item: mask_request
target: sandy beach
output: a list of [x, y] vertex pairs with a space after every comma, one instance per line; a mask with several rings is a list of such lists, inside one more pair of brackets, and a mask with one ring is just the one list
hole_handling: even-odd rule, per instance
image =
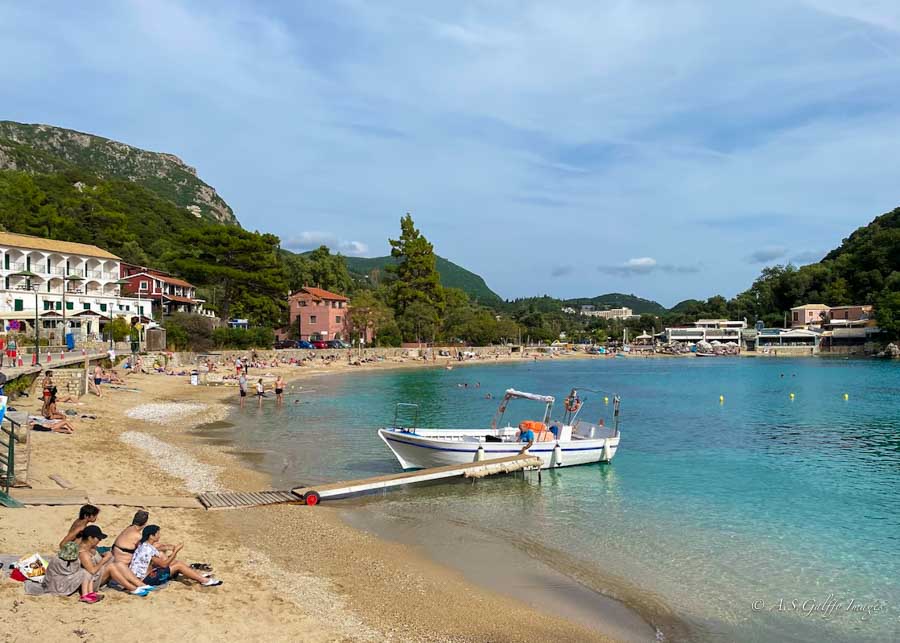
[[[382, 640], [453, 641], [612, 640], [604, 631], [536, 611], [524, 603], [470, 583], [462, 574], [428, 559], [422, 552], [403, 544], [384, 541], [347, 525], [334, 507], [271, 507], [211, 512], [187, 509], [151, 509], [151, 522], [162, 526], [168, 541], [186, 543], [181, 558], [187, 562], [208, 562], [225, 585], [210, 589], [177, 582], [145, 599], [107, 590], [104, 602], [92, 606], [78, 603], [76, 597], [25, 597], [20, 584], [5, 577], [0, 585], [0, 601], [10, 609], [0, 628], [4, 641], [47, 640], [114, 640], [127, 631], [130, 638], [209, 641], [235, 637], [257, 639], [263, 631], [269, 640]], [[106, 390], [103, 399], [85, 395], [78, 404], [60, 405], [97, 419], [78, 419], [76, 434], [33, 433], [33, 451], [29, 483], [35, 489], [60, 489], [50, 476], [63, 475], [75, 488], [113, 495], [187, 495], [209, 489], [256, 490], [272, 488], [267, 476], [249, 469], [228, 448], [199, 440], [190, 430], [226, 418], [238, 400], [235, 387], [192, 387], [187, 377], [145, 374], [128, 377], [128, 385], [140, 391]], [[0, 554], [53, 554], [79, 507], [38, 507], [0, 510]], [[103, 506], [98, 523], [112, 537], [128, 524], [135, 508]], [[256, 370], [297, 379], [349, 369], [345, 364]], [[19, 409], [33, 411], [39, 402], [32, 396], [11, 403]], [[356, 368], [415, 367], [423, 362], [369, 364]]]

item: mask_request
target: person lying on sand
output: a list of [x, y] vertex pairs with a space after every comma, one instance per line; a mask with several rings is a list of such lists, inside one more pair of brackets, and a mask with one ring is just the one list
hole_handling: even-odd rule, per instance
[[70, 421], [60, 419], [52, 420], [44, 419], [36, 420], [32, 419], [30, 423], [32, 430], [40, 432], [54, 432], [66, 434], [71, 434], [75, 432], [75, 427]]
[[132, 559], [130, 566], [131, 572], [137, 577], [142, 579], [145, 584], [152, 586], [163, 585], [180, 574], [199, 583], [206, 588], [221, 585], [223, 581], [211, 577], [207, 578], [202, 575], [183, 562], [175, 558], [184, 546], [180, 544], [166, 551], [162, 551], [158, 548], [160, 539], [160, 527], [156, 525], [147, 525], [142, 531], [141, 539]]
[[113, 384], [125, 384], [124, 380], [119, 376], [115, 369], [111, 369], [104, 371], [104, 379]]
[[98, 507], [88, 504], [81, 506], [78, 518], [72, 524], [64, 539], [60, 542], [59, 547], [62, 548], [66, 543], [75, 541], [78, 533], [80, 532], [90, 524], [96, 522], [98, 516], [100, 511]]

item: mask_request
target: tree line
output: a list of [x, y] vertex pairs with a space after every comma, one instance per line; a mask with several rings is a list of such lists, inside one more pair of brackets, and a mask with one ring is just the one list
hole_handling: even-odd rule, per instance
[[[102, 180], [75, 169], [49, 175], [0, 170], [0, 210], [5, 214], [1, 225], [9, 231], [97, 245], [118, 255], [126, 262], [167, 270], [198, 285], [199, 295], [221, 318], [246, 317], [254, 327], [274, 329], [287, 325], [287, 294], [304, 286], [315, 286], [351, 296], [352, 305], [348, 320], [349, 336], [360, 337], [369, 328], [380, 345], [409, 342], [485, 344], [524, 341], [554, 341], [563, 332], [568, 340], [600, 341], [681, 324], [703, 317], [760, 320], [767, 326], [782, 326], [786, 310], [803, 303], [874, 304], [880, 325], [890, 338], [900, 336], [900, 207], [855, 231], [819, 263], [798, 267], [791, 265], [766, 267], [749, 288], [731, 299], [720, 296], [682, 302], [666, 313], [629, 320], [607, 320], [564, 313], [562, 300], [543, 296], [483, 305], [472, 301], [464, 291], [442, 286], [433, 247], [408, 214], [401, 218], [398, 238], [389, 240], [394, 262], [377, 281], [353, 277], [344, 258], [323, 246], [303, 256], [281, 249], [278, 236], [199, 220], [189, 213], [138, 184], [116, 179]], [[185, 327], [173, 324], [170, 332], [183, 339]]]

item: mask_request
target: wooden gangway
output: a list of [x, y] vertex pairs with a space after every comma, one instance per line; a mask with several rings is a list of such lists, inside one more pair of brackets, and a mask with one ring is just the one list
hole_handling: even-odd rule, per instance
[[540, 469], [541, 461], [540, 457], [524, 454], [500, 458], [483, 460], [462, 464], [457, 464], [373, 477], [359, 480], [338, 482], [292, 489], [292, 493], [301, 498], [307, 505], [316, 505], [320, 499], [339, 498], [406, 485], [457, 477], [477, 478], [526, 470]]

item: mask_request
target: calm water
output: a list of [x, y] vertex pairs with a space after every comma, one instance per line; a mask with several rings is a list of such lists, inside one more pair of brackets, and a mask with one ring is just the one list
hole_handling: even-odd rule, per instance
[[[288, 393], [288, 405], [278, 410], [271, 403], [236, 414], [229, 436], [241, 448], [261, 451], [255, 459], [284, 484], [353, 478], [399, 470], [395, 460], [373, 430], [392, 421], [395, 401], [418, 401], [422, 426], [470, 427], [488, 424], [498, 398], [507, 386], [563, 397], [571, 385], [614, 392], [622, 395], [622, 444], [614, 463], [545, 472], [541, 485], [534, 479], [498, 479], [389, 494], [367, 505], [410, 521], [432, 515], [527, 545], [533, 554], [563, 560], [590, 586], [662, 601], [690, 624], [693, 638], [711, 640], [900, 641], [900, 364], [886, 362], [815, 359], [733, 359], [685, 360], [606, 359], [359, 374], [308, 380]], [[610, 417], [601, 393], [587, 393], [586, 418]], [[539, 410], [521, 401], [521, 411]]]

